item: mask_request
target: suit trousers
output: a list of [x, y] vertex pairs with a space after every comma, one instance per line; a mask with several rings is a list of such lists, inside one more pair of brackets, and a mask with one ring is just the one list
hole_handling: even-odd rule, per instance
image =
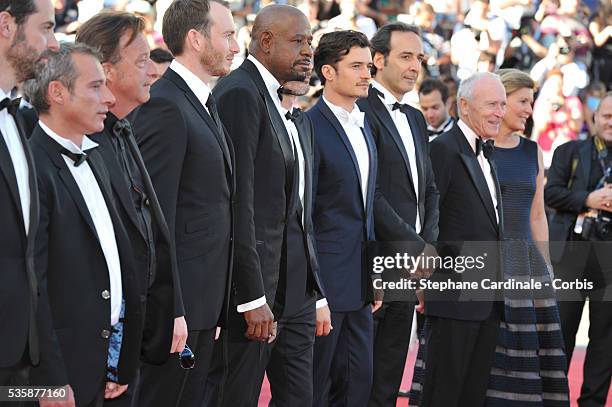
[[[298, 312], [291, 316], [281, 318], [277, 325], [277, 339], [271, 343], [248, 341], [232, 341], [228, 343], [228, 367], [226, 379], [222, 385], [222, 407], [244, 407], [257, 406], [265, 372], [270, 383], [272, 398], [269, 406], [288, 407], [310, 407], [312, 400], [312, 367], [316, 314], [314, 298], [309, 298]], [[211, 407], [215, 404], [206, 404]]]
[[140, 370], [140, 379], [137, 391], [139, 396], [134, 401], [133, 406], [144, 407], [156, 407], [160, 406], [175, 407], [201, 407], [205, 396], [205, 385], [209, 374], [215, 341], [216, 328], [198, 331], [189, 331], [187, 344], [196, 356], [194, 369], [185, 370], [181, 368], [176, 354], [170, 356], [167, 362], [159, 366], [143, 363]]
[[381, 309], [374, 314], [374, 357], [373, 382], [369, 402], [369, 407], [395, 407], [408, 353], [415, 304], [411, 302], [392, 302], [384, 305]]
[[483, 321], [468, 321], [428, 316], [426, 327], [427, 354], [425, 364], [425, 378], [423, 386], [421, 407], [480, 407], [484, 406], [491, 368], [493, 362], [499, 331], [501, 308], [495, 304], [489, 318]]
[[365, 406], [369, 397], [372, 384], [373, 368], [373, 325], [372, 308], [371, 304], [366, 304], [358, 310], [349, 312], [331, 312], [331, 320], [333, 329], [327, 337], [318, 337], [315, 342], [314, 365], [314, 394], [313, 407], [341, 406], [352, 407]]

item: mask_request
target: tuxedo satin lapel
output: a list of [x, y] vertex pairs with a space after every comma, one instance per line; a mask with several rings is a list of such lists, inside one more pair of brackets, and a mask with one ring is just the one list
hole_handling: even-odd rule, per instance
[[416, 193], [413, 182], [411, 169], [408, 157], [402, 140], [389, 112], [373, 87], [370, 87], [368, 99], [369, 99], [374, 113], [379, 121], [391, 136], [403, 159], [407, 173], [408, 171], [410, 185]]
[[32, 138], [41, 145], [51, 160], [58, 169], [59, 176], [78, 209], [81, 215], [92, 232], [99, 242], [99, 239], [92, 219], [84, 199], [76, 182], [66, 164], [61, 153], [61, 146], [53, 140], [38, 126], [34, 132]]
[[214, 135], [221, 149], [225, 159], [226, 164], [231, 172], [231, 159], [230, 154], [226, 146], [222, 139], [225, 135], [220, 134], [215, 123], [205, 108], [184, 80], [175, 72], [171, 69], [167, 69], [164, 77], [173, 83], [183, 91], [187, 99], [202, 118]]
[[[358, 163], [355, 153], [347, 136], [342, 126], [334, 114], [329, 108], [322, 98], [318, 102], [316, 106], [333, 127], [343, 143], [352, 160], [354, 167], [355, 172], [359, 181], [361, 188], [363, 180], [361, 178], [361, 174]], [[363, 197], [362, 199], [362, 205], [363, 203]]]
[[[9, 186], [11, 196], [20, 214], [22, 213], [22, 209], [21, 204], [16, 177], [11, 157], [3, 136], [0, 131], [0, 170], [3, 174]], [[24, 226], [23, 220], [23, 216], [19, 216], [22, 226]]]
[[306, 134], [309, 134], [305, 128], [304, 118], [296, 124], [296, 125], [304, 157], [305, 177], [304, 208], [305, 220], [309, 216], [311, 208], [312, 170], [312, 160], [308, 157], [312, 157], [312, 148], [311, 150], [312, 141], [310, 137], [306, 137]]
[[369, 239], [373, 239], [374, 232], [373, 217], [373, 209], [376, 181], [377, 168], [378, 168], [376, 147], [373, 138], [369, 125], [366, 118], [362, 131], [367, 145], [369, 156], [369, 167], [367, 193], [366, 216], [366, 220], [368, 236]]
[[125, 177], [116, 158], [110, 137], [114, 137], [105, 131], [92, 139], [100, 145], [100, 153], [105, 156], [107, 162], [111, 162], [114, 164], [106, 166], [110, 177], [111, 186], [120, 203], [128, 215], [131, 221], [139, 232], [139, 233], [146, 241], [146, 237], [142, 233], [138, 219], [138, 215], [135, 210], [133, 202], [130, 195], [131, 194], [130, 187], [125, 181]]
[[419, 186], [419, 197], [423, 197], [425, 193], [425, 182], [424, 177], [425, 171], [424, 167], [424, 162], [423, 158], [425, 153], [422, 146], [420, 134], [424, 131], [427, 136], [426, 129], [419, 128], [417, 117], [413, 111], [409, 110], [406, 114], [409, 126], [411, 130], [413, 142], [415, 147], [416, 162], [417, 170], [418, 174], [417, 175]]

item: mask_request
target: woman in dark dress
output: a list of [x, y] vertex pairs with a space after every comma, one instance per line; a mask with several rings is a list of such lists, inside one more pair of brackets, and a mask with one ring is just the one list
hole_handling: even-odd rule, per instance
[[498, 135], [495, 139], [494, 159], [501, 188], [504, 218], [504, 241], [502, 245], [504, 264], [504, 278], [519, 281], [539, 281], [544, 286], [542, 290], [520, 290], [504, 292], [504, 311], [500, 324], [498, 344], [490, 374], [486, 405], [491, 407], [536, 406], [569, 406], [569, 394], [566, 370], [566, 362], [557, 303], [551, 282], [553, 274], [548, 251], [548, 228], [543, 199], [544, 177], [542, 154], [536, 143], [522, 136], [526, 122], [532, 113], [534, 83], [528, 75], [515, 69], [505, 69], [498, 72], [507, 93], [507, 110]]

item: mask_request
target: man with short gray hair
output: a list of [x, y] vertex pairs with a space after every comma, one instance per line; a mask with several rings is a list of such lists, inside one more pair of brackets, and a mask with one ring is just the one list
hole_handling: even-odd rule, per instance
[[[430, 155], [436, 182], [440, 194], [439, 211], [439, 255], [456, 257], [470, 242], [494, 242], [501, 240], [503, 231], [503, 219], [500, 189], [491, 155], [493, 147], [491, 138], [497, 135], [505, 112], [506, 97], [504, 88], [498, 76], [490, 73], [476, 73], [462, 82], [458, 93], [459, 121], [451, 130], [438, 137], [430, 143], [431, 150]], [[425, 369], [421, 406], [442, 407], [483, 406], [495, 349], [501, 312], [500, 304], [488, 299], [477, 301], [462, 301], [453, 295], [440, 296], [439, 292], [425, 291], [425, 310], [427, 335]], [[489, 275], [493, 279], [499, 275], [499, 262], [494, 248], [488, 254], [486, 268], [479, 272], [478, 279]], [[467, 276], [462, 276], [451, 268], [440, 268], [433, 274], [432, 279], [466, 280]], [[492, 243], [490, 247], [497, 248], [497, 243]]]
[[96, 51], [83, 44], [62, 44], [58, 52], [48, 52], [35, 80], [26, 81], [25, 89], [30, 101], [39, 114], [40, 119], [31, 137], [30, 142], [37, 167], [40, 202], [40, 218], [35, 248], [35, 268], [43, 286], [47, 287], [52, 318], [43, 322], [52, 325], [61, 349], [41, 349], [41, 365], [31, 371], [35, 383], [44, 383], [47, 378], [66, 381], [72, 386], [77, 406], [102, 406], [105, 399], [125, 398], [124, 393], [135, 374], [141, 351], [144, 299], [140, 294], [130, 241], [114, 207], [108, 172], [94, 142], [85, 135], [102, 131], [109, 107], [116, 101], [106, 86], [106, 79]]

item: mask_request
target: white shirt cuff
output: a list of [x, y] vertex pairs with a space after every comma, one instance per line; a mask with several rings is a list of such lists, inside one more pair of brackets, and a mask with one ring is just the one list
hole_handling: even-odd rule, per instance
[[319, 309], [324, 307], [328, 305], [326, 298], [322, 298], [324, 299], [317, 300], [316, 303], [316, 309]]
[[264, 294], [262, 297], [247, 303], [241, 304], [237, 306], [237, 311], [238, 313], [242, 313], [253, 310], [262, 306], [267, 303], [266, 302], [266, 298]]

